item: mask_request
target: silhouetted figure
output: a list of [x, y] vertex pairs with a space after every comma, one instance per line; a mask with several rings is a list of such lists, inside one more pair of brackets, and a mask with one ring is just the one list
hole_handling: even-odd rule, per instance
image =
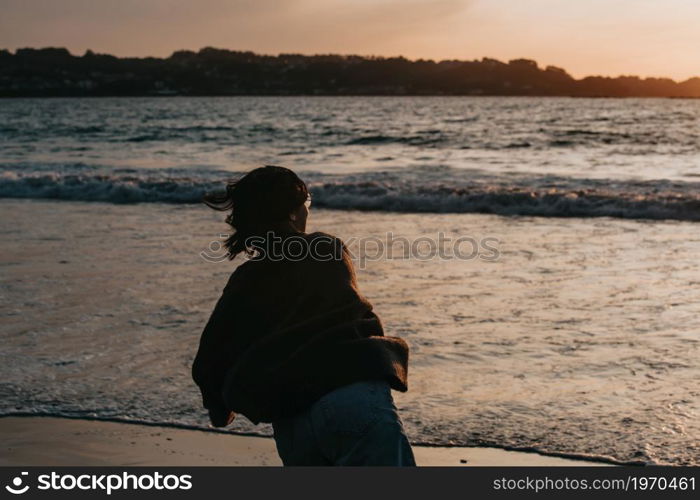
[[243, 251], [250, 258], [233, 272], [203, 332], [192, 370], [214, 427], [229, 425], [239, 412], [255, 423], [271, 421], [279, 455], [285, 465], [415, 465], [413, 454], [391, 395], [391, 389], [407, 391], [408, 345], [400, 338], [384, 336], [382, 326], [370, 303], [359, 293], [350, 256], [341, 240], [324, 233], [305, 233], [310, 200], [306, 185], [290, 169], [268, 166], [253, 170], [239, 180], [228, 184], [225, 194], [207, 196], [204, 202], [213, 208], [230, 212], [226, 220], [235, 231], [225, 242], [231, 259]]

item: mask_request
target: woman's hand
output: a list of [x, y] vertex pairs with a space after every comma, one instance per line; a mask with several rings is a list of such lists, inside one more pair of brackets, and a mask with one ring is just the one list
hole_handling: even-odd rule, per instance
[[209, 409], [209, 415], [211, 423], [214, 427], [225, 427], [231, 424], [235, 418], [236, 413], [228, 410], [222, 409]]

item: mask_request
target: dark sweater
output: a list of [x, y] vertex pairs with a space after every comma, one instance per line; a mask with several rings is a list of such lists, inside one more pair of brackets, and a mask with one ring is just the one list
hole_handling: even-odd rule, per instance
[[339, 239], [321, 233], [301, 234], [315, 254], [302, 259], [275, 261], [269, 258], [246, 261], [233, 272], [204, 330], [191, 372], [202, 393], [204, 407], [208, 409], [212, 425], [219, 427], [229, 424], [238, 412], [254, 423], [269, 422], [297, 414], [332, 389], [361, 380], [386, 379], [394, 390], [407, 391], [408, 346], [401, 338], [384, 336], [382, 326], [371, 305], [358, 291], [353, 268], [346, 248]]

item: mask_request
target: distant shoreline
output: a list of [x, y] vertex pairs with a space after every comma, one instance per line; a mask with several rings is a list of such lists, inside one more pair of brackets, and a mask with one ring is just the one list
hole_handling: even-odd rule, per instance
[[635, 76], [591, 76], [575, 79], [565, 69], [554, 66], [540, 67], [536, 61], [522, 58], [503, 62], [489, 57], [478, 60], [410, 60], [403, 57], [371, 57], [351, 55], [319, 55], [281, 54], [274, 56], [206, 47], [198, 51], [180, 50], [165, 58], [124, 58], [87, 51], [81, 56], [72, 55], [66, 48], [49, 47], [40, 49], [24, 48], [12, 52], [0, 49], [0, 97], [161, 96], [453, 96], [606, 97], [661, 97], [700, 98], [700, 76], [677, 82], [669, 78], [642, 78]]

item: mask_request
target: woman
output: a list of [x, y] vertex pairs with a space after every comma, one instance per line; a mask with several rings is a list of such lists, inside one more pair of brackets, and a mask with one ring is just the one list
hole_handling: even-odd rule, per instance
[[230, 259], [243, 252], [248, 258], [232, 274], [204, 330], [192, 369], [213, 425], [219, 428], [230, 424], [239, 412], [255, 423], [271, 422], [278, 451], [284, 465], [415, 465], [413, 454], [392, 398], [391, 389], [407, 391], [408, 346], [402, 339], [384, 336], [382, 326], [370, 303], [359, 293], [349, 253], [340, 240], [324, 233], [305, 233], [310, 201], [308, 188], [291, 170], [273, 165], [256, 169], [226, 186], [226, 193], [205, 196], [205, 204], [215, 209], [230, 212], [226, 220], [235, 232], [225, 241]]

